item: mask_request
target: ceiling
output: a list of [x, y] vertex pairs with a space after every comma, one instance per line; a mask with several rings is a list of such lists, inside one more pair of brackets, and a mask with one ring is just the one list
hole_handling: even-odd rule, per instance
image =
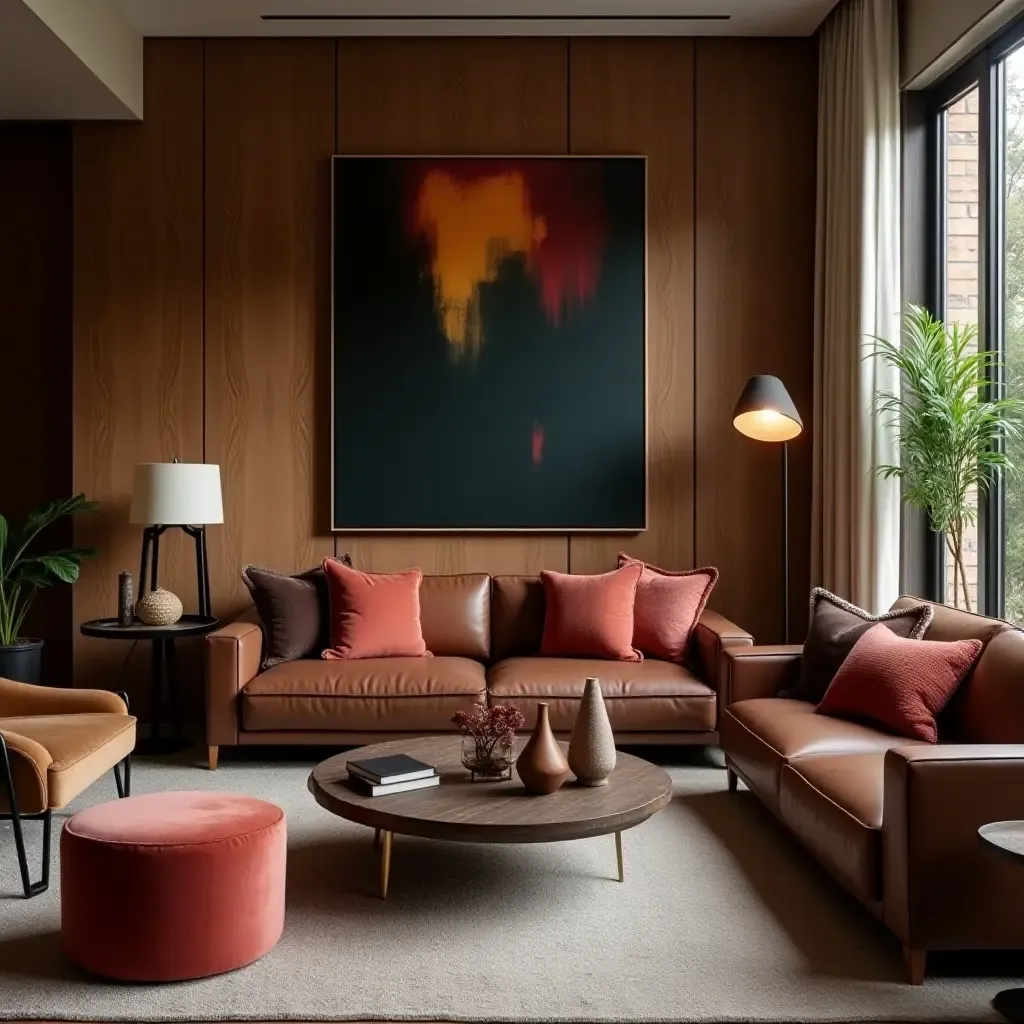
[[332, 36], [355, 35], [726, 35], [749, 36], [808, 35], [813, 33], [837, 0], [474, 0], [270, 0], [112, 0], [142, 36]]

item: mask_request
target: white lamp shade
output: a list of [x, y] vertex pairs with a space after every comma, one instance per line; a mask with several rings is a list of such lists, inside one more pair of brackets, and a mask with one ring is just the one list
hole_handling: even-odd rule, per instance
[[177, 525], [202, 525], [223, 523], [223, 512], [219, 466], [208, 464], [176, 463], [145, 463], [136, 465], [129, 522], [136, 524]]

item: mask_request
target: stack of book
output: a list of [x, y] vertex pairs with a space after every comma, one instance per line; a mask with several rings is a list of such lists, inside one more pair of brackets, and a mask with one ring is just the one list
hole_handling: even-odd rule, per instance
[[401, 754], [347, 762], [348, 778], [349, 785], [361, 794], [373, 797], [410, 791], [438, 785], [440, 780], [434, 767], [407, 755]]

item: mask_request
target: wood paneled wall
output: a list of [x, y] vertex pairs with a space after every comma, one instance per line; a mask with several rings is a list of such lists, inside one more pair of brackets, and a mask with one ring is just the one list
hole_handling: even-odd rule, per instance
[[[72, 491], [71, 424], [71, 230], [72, 226], [71, 133], [68, 125], [36, 124], [0, 123], [0, 309], [3, 317], [0, 341], [4, 386], [0, 409], [0, 512], [14, 525], [41, 502], [68, 496]], [[71, 677], [71, 588], [62, 585], [39, 593], [22, 633], [45, 640], [44, 682], [66, 685]], [[59, 524], [40, 539], [53, 550], [69, 544], [71, 525]]]
[[[427, 572], [533, 572], [545, 567], [587, 572], [611, 568], [621, 547], [672, 569], [713, 561], [723, 573], [713, 604], [767, 641], [779, 638], [778, 453], [743, 440], [730, 428], [731, 408], [747, 374], [778, 372], [810, 421], [816, 81], [814, 40], [397, 39], [393, 40], [149, 40], [146, 53], [147, 113], [143, 125], [79, 125], [75, 134], [75, 484], [104, 502], [104, 515], [82, 533], [104, 549], [76, 592], [75, 620], [113, 612], [117, 570], [137, 567], [139, 532], [125, 523], [133, 464], [175, 456], [221, 463], [227, 523], [210, 531], [215, 611], [229, 616], [246, 600], [237, 570], [248, 561], [286, 570], [304, 569], [327, 553], [349, 549], [359, 567], [380, 571], [418, 563]], [[330, 153], [643, 153], [649, 156], [648, 388], [651, 528], [640, 536], [344, 536], [328, 532]], [[809, 585], [805, 543], [810, 502], [807, 438], [793, 451], [793, 609], [802, 609]], [[78, 642], [79, 683], [110, 677], [117, 659], [100, 643]], [[164, 580], [191, 597], [190, 563], [179, 545]]]

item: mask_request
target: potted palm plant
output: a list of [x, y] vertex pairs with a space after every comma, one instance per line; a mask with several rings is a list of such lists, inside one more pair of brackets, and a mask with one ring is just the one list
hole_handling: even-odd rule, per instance
[[39, 589], [60, 582], [74, 583], [78, 579], [81, 561], [96, 554], [95, 549], [85, 548], [60, 549], [44, 554], [35, 551], [33, 545], [40, 533], [63, 517], [96, 511], [98, 505], [80, 494], [70, 498], [42, 504], [30, 513], [20, 527], [12, 528], [0, 514], [0, 677], [27, 682], [39, 682], [43, 640], [22, 637], [20, 633], [26, 615]]
[[943, 534], [953, 567], [954, 605], [973, 610], [964, 561], [964, 535], [966, 527], [976, 521], [977, 499], [985, 495], [998, 475], [1016, 472], [1005, 452], [1005, 440], [1020, 437], [1024, 414], [1024, 402], [1016, 398], [988, 398], [990, 380], [1001, 366], [994, 352], [978, 349], [978, 331], [972, 323], [946, 325], [923, 308], [909, 304], [903, 319], [902, 343], [898, 346], [877, 337], [875, 355], [900, 372], [901, 392], [883, 391], [876, 397], [876, 411], [888, 417], [899, 444], [900, 464], [877, 467], [885, 478], [900, 478], [905, 501], [925, 511], [933, 529]]

